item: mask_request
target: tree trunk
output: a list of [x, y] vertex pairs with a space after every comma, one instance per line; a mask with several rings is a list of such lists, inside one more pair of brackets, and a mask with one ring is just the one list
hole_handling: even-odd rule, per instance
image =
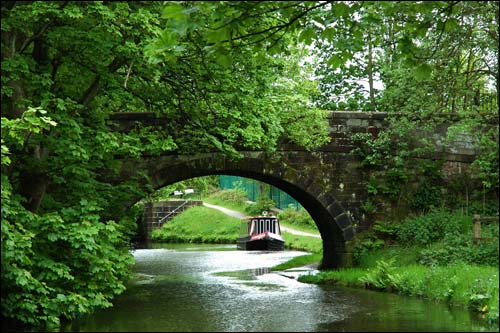
[[369, 32], [368, 35], [368, 64], [367, 68], [369, 84], [369, 88], [370, 102], [372, 110], [370, 111], [375, 111], [375, 96], [374, 92], [373, 73], [373, 52], [372, 47], [371, 32]]
[[[19, 175], [19, 192], [26, 200], [23, 204], [25, 208], [34, 213], [38, 210], [43, 199], [48, 183], [48, 178], [44, 175], [43, 170], [33, 170], [29, 168], [23, 168], [23, 163], [20, 163], [21, 169]], [[31, 38], [24, 36], [20, 37], [14, 33], [6, 32], [2, 32], [2, 41], [5, 41], [10, 47], [5, 54], [8, 57], [13, 57], [18, 54], [21, 42], [25, 45], [29, 39], [35, 43], [32, 55], [38, 66], [44, 66], [48, 64], [48, 51], [44, 44], [43, 37]], [[26, 91], [23, 80], [12, 80], [7, 83], [13, 90], [12, 96], [7, 101], [7, 106], [4, 115], [11, 119], [18, 119], [24, 114], [25, 108], [19, 106], [18, 102], [26, 97]], [[47, 149], [38, 144], [31, 147], [28, 139], [25, 149], [25, 159], [37, 161], [47, 157], [48, 153]]]

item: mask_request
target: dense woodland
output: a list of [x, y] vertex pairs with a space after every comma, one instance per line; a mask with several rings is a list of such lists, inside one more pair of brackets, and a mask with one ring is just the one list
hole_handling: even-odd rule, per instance
[[[133, 197], [146, 197], [154, 191], [143, 177], [112, 185], [107, 178], [121, 171], [116, 156], [136, 158], [168, 152], [191, 154], [216, 149], [237, 160], [237, 146], [273, 151], [282, 136], [311, 150], [329, 141], [325, 119], [326, 110], [384, 111], [394, 115], [393, 126], [377, 138], [358, 136], [366, 148], [356, 152], [372, 175], [367, 188], [372, 198], [364, 205], [368, 214], [391, 207], [419, 213], [437, 207], [467, 207], [468, 212], [498, 213], [498, 38], [499, 2], [489, 1], [217, 1], [141, 1], [137, 2], [3, 1], [1, 7], [2, 206], [2, 297], [2, 316], [33, 327], [50, 327], [108, 305], [113, 296], [122, 292], [133, 261], [127, 244], [135, 231], [135, 210], [122, 204]], [[444, 178], [438, 161], [421, 158], [433, 150], [426, 137], [415, 135], [415, 129], [432, 129], [446, 118], [455, 122], [448, 132], [450, 140], [463, 135], [480, 151], [475, 161], [458, 178]], [[105, 122], [113, 112], [148, 111], [168, 119], [168, 128], [160, 133], [144, 127], [128, 133], [112, 132]]]

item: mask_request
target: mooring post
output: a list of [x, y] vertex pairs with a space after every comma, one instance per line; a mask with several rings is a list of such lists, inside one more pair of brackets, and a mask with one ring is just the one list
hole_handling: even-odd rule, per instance
[[476, 214], [474, 214], [473, 217], [473, 224], [474, 222], [473, 231], [474, 242], [476, 245], [479, 244], [481, 236], [481, 222], [480, 215]]

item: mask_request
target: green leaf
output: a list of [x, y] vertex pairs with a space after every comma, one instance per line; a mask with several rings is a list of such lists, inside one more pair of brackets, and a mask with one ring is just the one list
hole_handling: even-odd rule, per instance
[[224, 41], [230, 40], [231, 32], [231, 31], [230, 27], [225, 27], [215, 30], [209, 30], [205, 32], [204, 37], [205, 40], [208, 44], [217, 43]]
[[227, 54], [220, 53], [219, 55], [218, 53], [217, 60], [216, 58], [217, 63], [224, 67], [229, 67], [231, 66], [233, 61], [231, 56]]
[[183, 12], [184, 8], [182, 5], [175, 3], [171, 3], [173, 4], [167, 4], [164, 8], [162, 12], [162, 17], [166, 19], [175, 19], [179, 20], [184, 19], [186, 15]]
[[456, 29], [460, 27], [460, 25], [459, 21], [453, 18], [449, 18], [445, 23], [445, 31], [448, 32], [452, 32], [456, 30]]
[[335, 16], [338, 17], [342, 17], [344, 18], [348, 16], [350, 12], [350, 7], [347, 5], [341, 2], [334, 2], [332, 6], [332, 10]]
[[344, 62], [342, 58], [337, 54], [334, 54], [328, 59], [327, 64], [330, 66], [334, 69], [339, 68]]
[[315, 36], [316, 36], [316, 32], [314, 28], [313, 27], [309, 27], [301, 31], [297, 41], [305, 43], [309, 45], [312, 41]]
[[422, 80], [431, 79], [432, 69], [428, 64], [422, 64], [416, 67], [414, 72], [415, 74], [415, 78], [420, 81]]

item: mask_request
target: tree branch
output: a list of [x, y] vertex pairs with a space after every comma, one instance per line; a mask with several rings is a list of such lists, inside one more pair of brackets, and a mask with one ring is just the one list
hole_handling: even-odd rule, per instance
[[[26, 40], [24, 42], [20, 49], [19, 53], [23, 53], [28, 46], [37, 38], [41, 36], [53, 23], [55, 19], [51, 19], [51, 20], [44, 24], [41, 29], [32, 36]], [[65, 1], [58, 10], [61, 10], [65, 8], [69, 2], [70, 1]]]
[[[272, 36], [281, 30], [289, 27], [298, 20], [303, 17], [311, 11], [315, 9], [320, 8], [329, 4], [331, 2], [327, 1], [328, 2], [321, 3], [315, 6], [309, 8], [304, 11], [283, 24], [269, 27], [262, 30], [249, 33], [248, 34], [236, 37], [229, 40], [224, 40], [220, 42], [224, 43], [233, 42], [239, 40], [248, 38], [254, 36], [265, 34], [271, 32], [269, 35], [263, 37], [258, 41], [262, 41]], [[249, 44], [244, 44], [247, 45]]]
[[[101, 74], [97, 74], [89, 87], [78, 101], [79, 104], [88, 105], [93, 99], [96, 95], [99, 89], [99, 84], [101, 76]], [[108, 67], [108, 71], [109, 73], [113, 73], [117, 70], [124, 64], [125, 64], [125, 60], [117, 57], [118, 58], [114, 58], [114, 59]]]

